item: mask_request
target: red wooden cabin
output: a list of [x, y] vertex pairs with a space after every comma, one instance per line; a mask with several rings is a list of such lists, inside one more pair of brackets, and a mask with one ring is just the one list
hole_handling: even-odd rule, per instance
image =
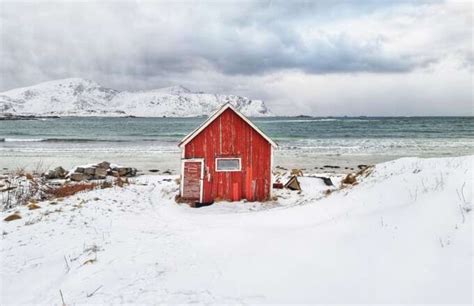
[[272, 171], [273, 149], [278, 146], [247, 118], [234, 108], [231, 104], [227, 102], [195, 130], [185, 137], [179, 145], [182, 151], [182, 163], [180, 192], [181, 198], [191, 202], [204, 203], [211, 203], [218, 200], [237, 201], [244, 199], [251, 201], [265, 201], [271, 197], [272, 183]]

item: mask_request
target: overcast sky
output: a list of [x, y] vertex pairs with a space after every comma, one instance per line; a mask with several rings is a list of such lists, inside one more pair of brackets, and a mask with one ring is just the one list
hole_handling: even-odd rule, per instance
[[95, 80], [105, 86], [121, 90], [150, 89], [180, 84], [196, 91], [244, 95], [254, 99], [263, 99], [276, 114], [340, 115], [473, 115], [473, 8], [470, 1], [303, 1], [207, 2], [109, 1], [17, 2], [0, 0], [0, 91], [60, 78], [79, 77]]

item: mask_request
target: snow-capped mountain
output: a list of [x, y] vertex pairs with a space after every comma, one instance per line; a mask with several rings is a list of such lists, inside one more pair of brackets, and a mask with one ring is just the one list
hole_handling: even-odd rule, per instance
[[10, 114], [15, 115], [29, 115], [46, 116], [50, 115], [65, 116], [126, 116], [159, 117], [165, 116], [174, 117], [184, 117], [208, 115], [223, 103], [230, 102], [246, 116], [268, 116], [272, 115], [262, 100], [252, 100], [245, 97], [233, 95], [211, 94], [199, 92], [194, 92], [182, 86], [177, 86], [145, 91], [120, 91], [104, 87], [95, 82], [79, 78], [69, 78], [42, 83], [28, 87], [15, 89], [0, 93], [0, 115]]

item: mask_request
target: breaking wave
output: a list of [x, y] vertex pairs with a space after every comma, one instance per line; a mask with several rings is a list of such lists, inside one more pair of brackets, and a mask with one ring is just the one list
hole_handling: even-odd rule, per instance
[[94, 139], [72, 138], [0, 138], [0, 142], [72, 142], [76, 143], [87, 142], [124, 142], [127, 140], [114, 140]]
[[82, 138], [0, 138], [0, 142], [16, 142], [20, 143], [29, 142], [33, 142], [56, 143], [121, 143], [146, 142], [178, 142], [174, 139], [163, 138], [165, 139], [146, 138], [140, 139], [141, 138], [127, 139], [104, 139]]
[[35, 139], [27, 138], [0, 138], [0, 141], [3, 142], [40, 142], [45, 140], [43, 139]]

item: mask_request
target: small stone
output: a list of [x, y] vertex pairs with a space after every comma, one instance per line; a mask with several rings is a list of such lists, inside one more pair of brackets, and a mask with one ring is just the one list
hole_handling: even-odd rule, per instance
[[95, 171], [95, 178], [100, 179], [105, 179], [107, 175], [108, 172], [106, 168], [96, 168]]
[[127, 176], [132, 177], [136, 176], [137, 172], [137, 169], [135, 168], [130, 168], [129, 172], [128, 172]]
[[110, 167], [110, 163], [106, 161], [104, 161], [102, 162], [98, 164], [97, 163], [97, 168], [105, 169], [109, 169]]
[[60, 166], [54, 169], [54, 172], [57, 174], [58, 178], [64, 178], [66, 176], [67, 172], [65, 169]]
[[128, 171], [129, 173], [129, 168], [124, 167], [121, 167], [117, 168], [117, 171], [119, 176], [123, 176], [127, 175]]
[[92, 167], [89, 167], [85, 168], [83, 173], [87, 175], [93, 176], [95, 174], [96, 168]]
[[63, 178], [66, 176], [67, 172], [64, 168], [60, 167], [56, 167], [54, 170], [50, 170], [43, 175], [48, 179], [56, 179]]
[[70, 175], [70, 179], [73, 181], [82, 181], [87, 179], [87, 176], [85, 174], [81, 173], [73, 173]]

